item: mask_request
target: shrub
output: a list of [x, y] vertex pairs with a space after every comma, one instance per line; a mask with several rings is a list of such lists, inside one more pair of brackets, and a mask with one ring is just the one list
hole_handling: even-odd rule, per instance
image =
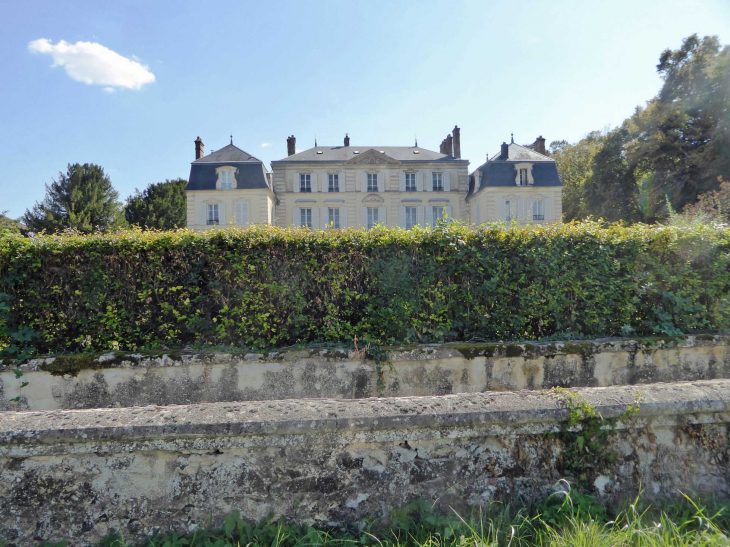
[[190, 345], [232, 345], [261, 348], [318, 342], [351, 341], [355, 336], [379, 344], [508, 339], [535, 339], [558, 335], [677, 334], [725, 327], [730, 313], [730, 231], [703, 226], [689, 228], [636, 226], [628, 227], [586, 223], [527, 227], [489, 225], [476, 229], [452, 223], [433, 230], [374, 229], [369, 231], [314, 231], [263, 226], [240, 230], [152, 232], [126, 231], [102, 234], [42, 236], [28, 239], [9, 234], [0, 238], [0, 343], [6, 354], [25, 357], [30, 353], [147, 348]]

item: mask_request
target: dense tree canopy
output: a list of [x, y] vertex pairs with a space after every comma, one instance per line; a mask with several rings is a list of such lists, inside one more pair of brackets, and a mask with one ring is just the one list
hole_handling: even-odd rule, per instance
[[183, 179], [175, 179], [149, 185], [142, 193], [137, 189], [135, 195], [129, 197], [124, 211], [127, 222], [131, 225], [136, 225], [146, 229], [168, 230], [186, 226], [187, 211], [185, 189], [187, 181]]
[[46, 194], [42, 202], [37, 202], [31, 210], [27, 210], [22, 219], [30, 231], [37, 232], [43, 231], [52, 232], [70, 228], [86, 233], [125, 226], [121, 204], [109, 178], [104, 172], [103, 168], [94, 164], [77, 164], [69, 164], [66, 173], [59, 173], [59, 179], [46, 186]]
[[685, 39], [679, 50], [666, 50], [661, 54], [657, 68], [664, 82], [657, 96], [640, 108], [619, 127], [605, 134], [593, 132], [574, 145], [559, 141], [554, 144], [558, 168], [565, 186], [564, 220], [570, 220], [595, 216], [610, 220], [655, 221], [667, 215], [667, 201], [677, 211], [697, 201], [698, 196], [719, 189], [718, 177], [730, 181], [730, 46], [721, 47], [717, 37], [698, 38], [694, 35]]

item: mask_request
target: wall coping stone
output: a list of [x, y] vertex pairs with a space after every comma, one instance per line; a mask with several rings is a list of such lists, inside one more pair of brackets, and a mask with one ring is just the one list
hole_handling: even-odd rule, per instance
[[[24, 372], [46, 371], [55, 374], [75, 374], [82, 370], [94, 370], [116, 368], [157, 367], [185, 365], [204, 362], [218, 363], [235, 362], [286, 362], [307, 359], [336, 362], [363, 360], [353, 349], [332, 346], [328, 347], [288, 348], [257, 353], [245, 352], [183, 349], [128, 352], [112, 351], [101, 354], [76, 354], [35, 358], [19, 365], [9, 360], [0, 360], [0, 372], [19, 369]], [[449, 343], [441, 344], [399, 345], [383, 347], [392, 362], [462, 358], [472, 359], [478, 357], [521, 357], [530, 358], [577, 354], [588, 356], [598, 353], [650, 351], [669, 348], [683, 348], [730, 345], [730, 336], [714, 333], [674, 337], [621, 338], [605, 338], [590, 340], [538, 342]]]
[[[553, 429], [568, 418], [568, 410], [555, 393], [532, 391], [509, 392], [467, 393], [443, 396], [378, 398], [351, 400], [310, 399], [138, 407], [103, 409], [8, 412], [0, 414], [0, 456], [11, 456], [19, 449], [55, 445], [54, 452], [69, 450], [76, 444], [88, 444], [90, 451], [99, 450], [93, 443], [110, 441], [127, 443], [181, 439], [294, 435], [298, 436], [402, 430], [429, 429], [435, 433], [440, 429], [455, 428], [513, 427], [533, 423], [544, 431]], [[606, 419], [619, 417], [640, 394], [640, 412], [628, 424], [617, 427], [636, 427], [634, 419], [682, 415], [700, 421], [730, 421], [730, 406], [730, 380], [703, 381], [596, 388], [577, 388], [572, 391], [580, 395]]]

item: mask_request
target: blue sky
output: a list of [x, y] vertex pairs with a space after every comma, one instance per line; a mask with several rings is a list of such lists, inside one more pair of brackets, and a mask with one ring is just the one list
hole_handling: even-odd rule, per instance
[[657, 92], [662, 82], [654, 70], [661, 50], [679, 47], [684, 36], [718, 34], [723, 43], [730, 43], [730, 4], [729, 0], [683, 1], [668, 0], [520, 2], [452, 1], [347, 2], [343, 1], [278, 2], [128, 1], [120, 2], [0, 1], [0, 161], [0, 208], [16, 218], [44, 196], [44, 186], [71, 162], [93, 162], [104, 166], [123, 200], [136, 189], [167, 178], [187, 177], [194, 154], [193, 140], [200, 134], [208, 151], [227, 145], [231, 133], [235, 144], [266, 162], [286, 156], [286, 136], [295, 134], [299, 150], [313, 146], [315, 134], [320, 145], [340, 145], [346, 131], [355, 145], [411, 145], [416, 134], [420, 146], [435, 149], [456, 123], [462, 128], [462, 153], [474, 169], [514, 131], [516, 142], [528, 143], [541, 134], [550, 142], [557, 139], [578, 140], [589, 131], [617, 125]]

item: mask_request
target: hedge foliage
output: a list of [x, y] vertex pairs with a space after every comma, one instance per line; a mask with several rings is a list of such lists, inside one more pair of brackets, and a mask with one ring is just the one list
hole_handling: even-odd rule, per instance
[[116, 349], [128, 350], [191, 345], [234, 345], [249, 348], [265, 348], [315, 342], [350, 342], [356, 337], [380, 344], [483, 340], [534, 339], [553, 336], [668, 335], [722, 329], [730, 323], [730, 230], [707, 227], [684, 228], [637, 226], [627, 227], [578, 224], [527, 227], [491, 225], [477, 229], [453, 224], [430, 230], [315, 231], [262, 227], [239, 230], [152, 232], [129, 231], [92, 235], [41, 236], [29, 239], [10, 234], [0, 237], [0, 347], [6, 355]]

